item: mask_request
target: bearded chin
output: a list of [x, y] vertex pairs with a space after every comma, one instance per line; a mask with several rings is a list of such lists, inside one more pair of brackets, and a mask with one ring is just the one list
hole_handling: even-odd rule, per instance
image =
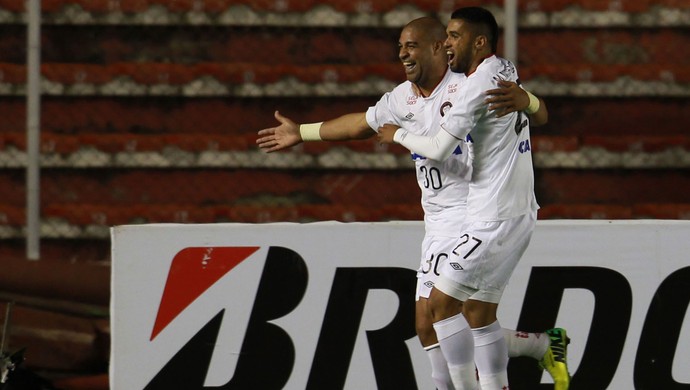
[[451, 65], [451, 70], [456, 73], [466, 73], [466, 68], [463, 63], [462, 63], [458, 61]]

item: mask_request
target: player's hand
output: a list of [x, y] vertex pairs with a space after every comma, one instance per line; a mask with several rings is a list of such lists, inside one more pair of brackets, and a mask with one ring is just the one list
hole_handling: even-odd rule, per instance
[[269, 128], [258, 131], [259, 138], [256, 141], [258, 147], [266, 152], [272, 152], [284, 149], [295, 145], [303, 141], [302, 140], [299, 131], [299, 126], [294, 122], [288, 118], [283, 116], [276, 110], [273, 116], [281, 123], [276, 127]]
[[484, 102], [489, 105], [488, 109], [495, 112], [498, 118], [516, 111], [522, 111], [528, 107], [529, 103], [529, 98], [526, 92], [514, 82], [500, 80], [498, 83], [500, 88], [489, 90], [485, 92], [489, 96]]
[[384, 144], [389, 144], [394, 143], [394, 135], [398, 128], [400, 128], [399, 126], [392, 124], [386, 124], [378, 128], [377, 138], [379, 143]]

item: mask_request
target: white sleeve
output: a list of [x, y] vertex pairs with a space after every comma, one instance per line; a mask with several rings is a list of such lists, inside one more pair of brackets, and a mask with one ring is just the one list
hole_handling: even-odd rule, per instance
[[366, 113], [366, 120], [368, 124], [374, 131], [378, 132], [378, 128], [388, 123], [400, 125], [400, 121], [396, 119], [392, 106], [394, 105], [392, 94], [389, 92], [383, 95], [376, 105], [369, 107]]
[[394, 135], [394, 141], [404, 146], [412, 152], [423, 156], [433, 160], [443, 161], [452, 155], [458, 144], [458, 139], [443, 129], [439, 130], [436, 135], [432, 137], [416, 135], [409, 132], [403, 128], [399, 128]]

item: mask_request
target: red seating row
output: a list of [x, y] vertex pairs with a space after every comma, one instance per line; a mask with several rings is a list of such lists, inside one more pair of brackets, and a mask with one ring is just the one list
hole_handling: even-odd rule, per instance
[[667, 204], [682, 203], [688, 203], [687, 195], [690, 191], [690, 177], [687, 173], [687, 169], [657, 169], [644, 168], [640, 169], [543, 169], [536, 171], [535, 190], [538, 200], [542, 205], [587, 204], [593, 203], [600, 204], [616, 204], [624, 206], [647, 203], [663, 203]]
[[[149, 86], [159, 85], [182, 86], [204, 77], [211, 77], [230, 86], [248, 84], [270, 84], [292, 77], [300, 82], [310, 84], [328, 83], [347, 84], [365, 81], [371, 77], [377, 77], [397, 83], [405, 80], [400, 63], [393, 63], [369, 65], [311, 65], [307, 66], [252, 64], [222, 64], [214, 63], [191, 65], [156, 63], [118, 63], [109, 65], [77, 64], [42, 64], [41, 69], [42, 75], [46, 80], [66, 86], [81, 84], [103, 85], [122, 77], [126, 77], [138, 84]], [[528, 81], [537, 77], [556, 82], [578, 83], [583, 81], [592, 82], [612, 82], [624, 77], [640, 81], [657, 81], [669, 83], [690, 83], [690, 69], [689, 65], [656, 64], [616, 65], [608, 64], [542, 64], [521, 68], [522, 79]], [[24, 84], [26, 80], [26, 69], [24, 65], [0, 63], [1, 81], [10, 84]], [[381, 93], [377, 90], [371, 90], [373, 96]]]
[[[273, 83], [290, 76], [306, 83], [334, 82], [347, 83], [361, 81], [371, 76], [375, 76], [399, 80], [404, 76], [401, 66], [397, 63], [358, 66], [348, 65], [315, 65], [307, 66], [228, 63], [229, 64], [211, 63], [190, 65], [167, 63], [118, 63], [107, 65], [62, 63], [58, 64], [43, 63], [41, 67], [42, 76], [47, 80], [61, 84], [70, 85], [81, 83], [100, 85], [110, 82], [119, 77], [130, 77], [134, 82], [146, 85], [166, 84], [171, 85], [184, 85], [205, 76], [213, 77], [222, 82], [234, 84], [256, 83], [260, 84]], [[4, 82], [12, 84], [22, 84], [26, 82], [26, 69], [24, 65], [0, 63], [0, 71]]]
[[[239, 152], [254, 151], [258, 150], [256, 143], [257, 136], [251, 133], [242, 135], [205, 134], [175, 134], [153, 135], [117, 134], [96, 134], [68, 135], [49, 133], [42, 133], [40, 149], [42, 153], [72, 154], [86, 147], [93, 148], [104, 153], [163, 152], [170, 147], [191, 153], [232, 151]], [[655, 153], [677, 148], [690, 152], [690, 135], [650, 136], [631, 135], [625, 136], [569, 136], [549, 135], [541, 134], [532, 136], [532, 150], [537, 153], [572, 152], [580, 151], [584, 148], [598, 148], [615, 153], [629, 152], [640, 153]], [[345, 148], [354, 152], [405, 155], [409, 153], [405, 148], [399, 145], [380, 146], [372, 139], [361, 141], [304, 143], [290, 150], [294, 152], [317, 155], [339, 148]], [[26, 135], [18, 132], [0, 134], [0, 152], [12, 146], [20, 150], [26, 150]]]
[[[413, 172], [407, 169], [386, 171], [360, 170], [272, 170], [199, 168], [195, 169], [140, 169], [120, 170], [104, 169], [56, 169], [41, 175], [41, 203], [46, 207], [52, 204], [104, 204], [125, 206], [131, 204], [173, 204], [184, 203], [200, 205], [256, 205], [339, 204], [372, 207], [385, 204], [410, 204], [419, 203], [419, 193]], [[0, 188], [4, 189], [2, 202], [18, 206], [25, 204], [25, 193], [21, 176], [7, 171], [0, 175]]]
[[[688, 56], [684, 54], [690, 51], [690, 43], [683, 29], [650, 29], [641, 31], [629, 28], [570, 29], [547, 28], [543, 29], [520, 29], [518, 35], [519, 72], [536, 65], [543, 64], [552, 64], [569, 67], [573, 64], [592, 64], [597, 72], [605, 70], [602, 65], [616, 66], [654, 63], [665, 66], [690, 64]], [[499, 46], [499, 54], [503, 50]]]
[[[308, 222], [329, 220], [374, 222], [394, 220], [422, 220], [423, 215], [418, 204], [384, 204], [378, 207], [365, 207], [354, 205], [319, 205], [261, 206], [244, 205], [230, 206], [201, 206], [194, 204], [155, 205], [141, 204], [116, 206], [110, 205], [69, 205], [49, 205], [42, 212], [43, 220], [51, 220], [83, 228], [90, 226], [101, 226], [106, 227], [127, 224], [156, 223], [225, 223]], [[541, 207], [538, 219], [690, 219], [690, 203], [642, 203], [630, 205], [609, 204], [593, 204], [549, 204]], [[10, 206], [0, 205], [0, 226], [16, 227], [25, 224], [24, 211]]]
[[[73, 153], [84, 147], [92, 147], [100, 151], [108, 153], [154, 151], [161, 151], [167, 147], [176, 147], [186, 151], [194, 152], [211, 151], [225, 151], [229, 150], [244, 151], [254, 148], [256, 136], [250, 134], [242, 136], [209, 134], [136, 135], [132, 134], [98, 134], [68, 135], [45, 133], [41, 135], [41, 153], [57, 153], [62, 154]], [[0, 134], [0, 150], [10, 145], [14, 146], [22, 150], [26, 149], [26, 135], [19, 133]]]
[[658, 204], [644, 203], [631, 206], [627, 206], [612, 204], [568, 204], [546, 205], [539, 210], [539, 219], [690, 219], [690, 204]]
[[[70, 5], [78, 5], [89, 12], [100, 13], [120, 11], [128, 13], [142, 12], [153, 6], [162, 6], [173, 12], [204, 11], [211, 13], [220, 13], [235, 5], [245, 5], [258, 12], [305, 12], [321, 5], [328, 5], [338, 11], [350, 13], [365, 12], [388, 12], [401, 5], [412, 5], [421, 10], [428, 12], [448, 12], [453, 10], [452, 3], [449, 10], [449, 3], [442, 0], [423, 0], [402, 2], [393, 0], [359, 1], [338, 0], [326, 2], [319, 0], [284, 1], [268, 0], [178, 0], [174, 1], [158, 0], [42, 0], [42, 7], [47, 13], [58, 12], [64, 7]], [[518, 2], [521, 10], [550, 12], [561, 11], [573, 6], [592, 11], [608, 11], [641, 12], [649, 11], [654, 5], [686, 9], [690, 7], [685, 0], [647, 0], [623, 1], [579, 0], [575, 2], [568, 0], [551, 0], [547, 1]], [[492, 5], [502, 7], [503, 0], [464, 0], [461, 5], [466, 6], [472, 5], [481, 6]], [[0, 0], [0, 7], [15, 12], [22, 12], [25, 4], [12, 0]]]
[[[41, 65], [42, 76], [47, 80], [68, 86], [80, 83], [102, 85], [121, 77], [127, 77], [137, 83], [145, 85], [183, 85], [204, 77], [212, 77], [221, 82], [236, 85], [249, 83], [264, 84], [274, 83], [289, 76], [305, 83], [321, 83], [325, 82], [342, 83], [352, 83], [364, 80], [369, 77], [379, 77], [399, 81], [403, 81], [403, 71], [399, 63], [393, 63], [369, 65], [312, 65], [308, 66], [255, 64], [247, 63], [209, 63], [193, 65], [166, 63], [118, 63], [107, 65], [58, 63], [45, 63]], [[22, 84], [26, 82], [26, 69], [24, 65], [0, 63], [0, 73], [4, 82], [11, 84]]]
[[[318, 122], [352, 112], [361, 112], [378, 100], [378, 96], [364, 96], [329, 99], [327, 103], [317, 97], [305, 97], [298, 100], [274, 97], [250, 98], [243, 99], [223, 97], [195, 99], [181, 97], [169, 98], [141, 97], [107, 98], [44, 96], [41, 107], [42, 112], [41, 123], [42, 131], [47, 134], [79, 135], [158, 135], [193, 134], [202, 137], [247, 136], [249, 146], [259, 129], [272, 127], [278, 124], [273, 115], [275, 109], [299, 123]], [[689, 100], [652, 97], [627, 98], [603, 97], [580, 99], [546, 96], [550, 120], [546, 126], [533, 129], [533, 135], [555, 135], [583, 137], [593, 135], [629, 137], [687, 135], [686, 123], [690, 123]], [[24, 96], [5, 97], [0, 105], [0, 134], [15, 133], [19, 143], [24, 137], [26, 126], [26, 100]]]
[[[377, 170], [259, 169], [204, 168], [188, 169], [102, 169], [51, 169], [41, 176], [41, 203], [44, 210], [54, 205], [77, 207], [90, 204], [111, 206], [184, 204], [209, 207], [213, 206], [296, 207], [300, 205], [337, 205], [375, 208], [385, 204], [419, 204], [419, 192], [412, 169]], [[536, 190], [538, 201], [543, 205], [596, 203], [628, 205], [643, 203], [686, 203], [690, 187], [690, 177], [684, 169], [654, 168], [619, 170], [613, 169], [537, 169]], [[24, 206], [26, 199], [22, 175], [12, 170], [4, 170], [0, 176], [0, 188], [4, 189], [2, 203], [16, 207]]]
[[[126, 224], [153, 223], [211, 223], [234, 222], [253, 223], [276, 222], [307, 222], [329, 220], [337, 220], [345, 222], [360, 221], [410, 220], [421, 220], [423, 216], [419, 204], [383, 204], [379, 207], [366, 207], [355, 205], [325, 205], [259, 206], [247, 205], [225, 206], [200, 206], [196, 204], [179, 204], [161, 205], [141, 204], [123, 205], [85, 204], [57, 204], [46, 206], [42, 211], [42, 218], [62, 221], [69, 224], [84, 227], [89, 225], [102, 226], [110, 226]], [[25, 222], [25, 210], [12, 206], [0, 205], [0, 226], [22, 226]]]
[[660, 81], [672, 85], [676, 83], [690, 83], [690, 67], [686, 65], [658, 64], [654, 65], [642, 64], [629, 65], [609, 64], [555, 64], [551, 63], [522, 67], [520, 71], [521, 78], [528, 81], [538, 77], [553, 81], [574, 83], [579, 82], [613, 82], [624, 77], [639, 81]]
[[[135, 77], [140, 70], [147, 83], [165, 81], [175, 84], [197, 76], [201, 71], [185, 66], [172, 67], [164, 64], [138, 64], [143, 58], [164, 58], [168, 62], [182, 64], [194, 59], [195, 63], [216, 63], [220, 70], [210, 70], [211, 74], [226, 73], [217, 77], [240, 82], [269, 79], [271, 71], [299, 72], [299, 69], [264, 65], [275, 64], [302, 66], [333, 64], [369, 65], [395, 63], [397, 59], [398, 29], [316, 29], [261, 26], [252, 28], [214, 28], [182, 27], [164, 31], [154, 28], [119, 28], [111, 26], [90, 27], [91, 34], [58, 26], [45, 26], [42, 47], [42, 61], [47, 64], [72, 63], [77, 71], [80, 63], [109, 64], [123, 69], [115, 71]], [[564, 66], [595, 64], [604, 65], [638, 65], [653, 64], [660, 69], [681, 65], [689, 66], [690, 43], [684, 29], [676, 28], [643, 29], [623, 28], [597, 28], [577, 29], [543, 28], [535, 29], [521, 28], [518, 35], [519, 65], [520, 70], [541, 64], [553, 64]], [[0, 35], [0, 46], [4, 49], [3, 57], [7, 63], [24, 63], [26, 40], [23, 28], [14, 33]], [[393, 70], [398, 77], [402, 77], [401, 67]], [[503, 40], [500, 39], [498, 52], [503, 53]], [[150, 75], [162, 75], [160, 81]], [[138, 66], [136, 73], [131, 70], [131, 66]], [[331, 72], [340, 72], [340, 68], [334, 67]], [[316, 73], [315, 78], [319, 79], [324, 75]], [[203, 38], [203, 45], [196, 42]], [[235, 64], [231, 68], [223, 64]], [[90, 73], [85, 66], [83, 72]]]

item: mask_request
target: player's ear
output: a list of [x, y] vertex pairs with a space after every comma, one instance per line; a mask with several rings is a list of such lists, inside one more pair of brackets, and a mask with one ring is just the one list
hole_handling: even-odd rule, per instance
[[445, 55], [445, 46], [443, 41], [435, 41], [433, 45], [433, 52], [436, 53], [443, 52]]
[[484, 35], [478, 35], [475, 39], [475, 49], [480, 50], [488, 45], [488, 40], [486, 36]]

